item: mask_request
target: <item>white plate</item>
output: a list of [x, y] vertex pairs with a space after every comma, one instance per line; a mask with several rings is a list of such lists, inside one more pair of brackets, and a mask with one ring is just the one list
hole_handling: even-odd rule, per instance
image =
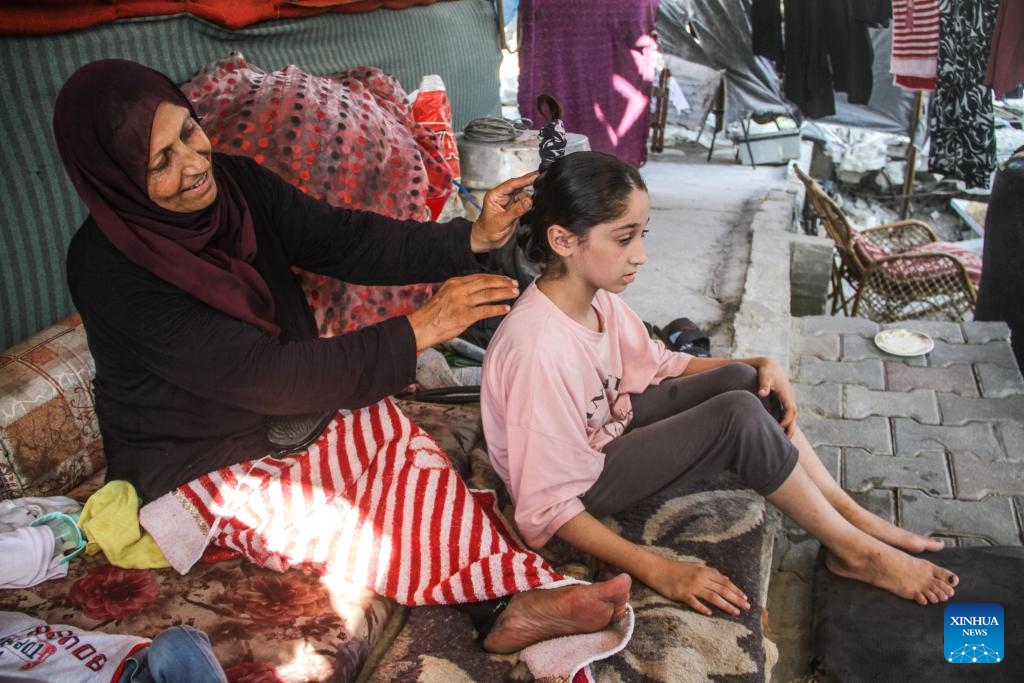
[[876, 346], [887, 353], [900, 356], [920, 356], [929, 352], [934, 348], [934, 343], [930, 336], [923, 333], [901, 328], [882, 330], [873, 338]]

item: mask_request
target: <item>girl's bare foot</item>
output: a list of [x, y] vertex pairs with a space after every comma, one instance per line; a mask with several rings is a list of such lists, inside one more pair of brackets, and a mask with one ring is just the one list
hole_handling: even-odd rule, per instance
[[944, 543], [940, 540], [917, 534], [897, 526], [857, 506], [849, 510], [839, 509], [840, 513], [852, 524], [865, 533], [889, 545], [903, 550], [910, 553], [920, 553], [926, 551], [939, 551], [945, 547]]
[[954, 595], [954, 588], [959, 582], [958, 577], [951, 572], [923, 559], [916, 558], [883, 543], [875, 543], [864, 552], [844, 558], [829, 550], [826, 556], [826, 566], [834, 573], [843, 577], [858, 580], [889, 591], [900, 597], [922, 604], [944, 602]]
[[561, 636], [599, 631], [625, 613], [631, 586], [630, 576], [624, 573], [606, 581], [588, 585], [573, 585], [552, 589], [537, 589], [515, 594], [482, 644], [486, 651], [496, 653], [515, 652], [540, 641]]

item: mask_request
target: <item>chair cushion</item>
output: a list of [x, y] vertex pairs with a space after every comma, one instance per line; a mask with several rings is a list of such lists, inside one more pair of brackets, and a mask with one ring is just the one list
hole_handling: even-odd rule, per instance
[[[884, 257], [896, 254], [911, 254], [937, 252], [955, 257], [963, 264], [967, 274], [975, 286], [980, 285], [982, 266], [982, 261], [976, 252], [951, 242], [939, 241], [920, 245], [898, 252], [889, 250], [872, 242], [861, 234], [856, 232], [851, 236], [856, 254], [868, 264], [875, 262]], [[910, 259], [886, 263], [882, 268], [892, 280], [905, 282], [917, 282], [956, 274], [956, 267], [946, 259]]]

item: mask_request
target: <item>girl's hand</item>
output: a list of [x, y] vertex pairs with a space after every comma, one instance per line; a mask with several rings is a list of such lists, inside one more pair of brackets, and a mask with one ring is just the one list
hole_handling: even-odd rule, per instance
[[655, 564], [649, 576], [645, 577], [645, 583], [665, 597], [685, 603], [699, 613], [710, 616], [714, 613], [704, 602], [708, 603], [734, 616], [750, 609], [750, 605], [744, 593], [725, 576], [718, 571], [705, 565], [693, 562], [682, 562], [656, 556]]
[[791, 385], [781, 365], [776, 360], [764, 356], [757, 364], [760, 387], [757, 394], [762, 398], [767, 398], [772, 391], [776, 392], [785, 412], [780, 425], [791, 439], [794, 435], [796, 430], [797, 413], [795, 395]]
[[523, 190], [532, 185], [538, 174], [531, 173], [520, 177], [508, 180], [487, 192], [483, 200], [481, 214], [473, 224], [471, 234], [471, 248], [474, 253], [482, 253], [496, 249], [504, 245], [515, 232], [518, 219], [532, 207], [532, 198]]

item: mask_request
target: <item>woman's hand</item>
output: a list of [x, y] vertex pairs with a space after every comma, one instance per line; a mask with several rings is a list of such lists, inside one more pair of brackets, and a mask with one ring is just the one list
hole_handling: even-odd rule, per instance
[[644, 582], [659, 593], [671, 599], [685, 603], [699, 613], [710, 616], [712, 612], [707, 603], [735, 616], [749, 609], [750, 605], [742, 591], [725, 576], [713, 568], [694, 562], [685, 562], [654, 556], [656, 558]]
[[481, 214], [473, 224], [471, 234], [471, 248], [474, 253], [481, 253], [494, 250], [504, 245], [515, 232], [518, 219], [532, 207], [532, 198], [523, 190], [532, 184], [538, 174], [532, 173], [520, 177], [508, 180], [487, 192], [483, 200]]
[[795, 395], [791, 385], [781, 365], [774, 359], [767, 357], [759, 358], [756, 364], [759, 377], [759, 384], [758, 397], [767, 398], [772, 391], [776, 392], [784, 410], [784, 415], [780, 421], [780, 425], [791, 439], [795, 435], [797, 415]]
[[476, 274], [452, 278], [446, 281], [422, 307], [407, 316], [415, 336], [417, 351], [421, 351], [454, 338], [480, 319], [507, 314], [511, 308], [508, 302], [518, 297], [519, 291], [517, 282], [503, 275]]

